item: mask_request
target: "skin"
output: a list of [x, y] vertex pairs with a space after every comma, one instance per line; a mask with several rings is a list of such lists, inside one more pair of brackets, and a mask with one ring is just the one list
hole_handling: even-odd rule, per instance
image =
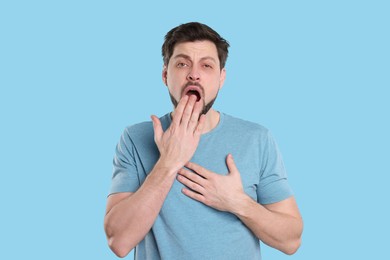
[[[220, 69], [216, 47], [211, 41], [197, 41], [177, 44], [169, 63], [163, 66], [162, 78], [172, 97], [177, 100], [178, 104], [172, 113], [172, 125], [163, 133], [160, 120], [156, 116], [152, 116], [155, 142], [160, 152], [160, 157], [153, 169], [139, 189], [133, 193], [121, 193], [110, 195], [107, 201], [107, 207], [104, 225], [109, 245], [113, 252], [120, 257], [126, 256], [145, 236], [151, 228], [175, 179], [176, 178], [187, 187], [182, 190], [183, 194], [206, 205], [221, 211], [226, 211], [236, 215], [257, 237], [265, 243], [287, 254], [292, 254], [299, 248], [303, 226], [301, 217], [294, 198], [292, 197], [277, 203], [262, 206], [252, 199], [244, 192], [239, 171], [234, 162], [232, 155], [227, 155], [226, 160], [229, 172], [226, 176], [215, 173], [199, 165], [189, 162], [194, 154], [199, 143], [201, 134], [208, 132], [214, 128], [219, 122], [219, 113], [211, 108], [205, 115], [201, 115], [204, 105], [214, 99], [224, 83], [226, 72], [224, 68]], [[183, 95], [183, 88], [189, 82], [200, 84], [203, 89], [200, 101], [196, 102], [195, 96]], [[184, 166], [192, 170], [198, 174], [185, 169]]]
[[295, 199], [292, 197], [277, 203], [265, 205], [260, 205], [245, 193], [243, 187], [239, 171], [234, 162], [232, 155], [228, 154], [226, 161], [229, 171], [227, 175], [220, 175], [206, 169], [194, 163], [187, 163], [185, 166], [195, 172], [192, 172], [183, 168], [179, 170], [177, 179], [186, 186], [182, 191], [185, 195], [206, 205], [221, 211], [226, 211], [236, 215], [259, 239], [270, 246], [290, 255], [296, 252], [300, 245], [303, 226], [302, 221]]
[[109, 245], [112, 251], [119, 257], [125, 257], [145, 236], [149, 231], [153, 224], [174, 181], [178, 172], [193, 155], [199, 142], [205, 123], [205, 115], [198, 120], [202, 107], [200, 103], [195, 104], [195, 97], [188, 98], [187, 95], [180, 100], [173, 116], [171, 125], [164, 133], [158, 117], [152, 116], [153, 125], [155, 133], [155, 141], [160, 152], [160, 157], [153, 169], [139, 189], [134, 193], [120, 193], [109, 196], [107, 202], [107, 207], [104, 225]]
[[[215, 44], [209, 41], [198, 41], [194, 42], [190, 42], [180, 43], [175, 46], [174, 51], [168, 65], [164, 65], [162, 75], [163, 81], [167, 87], [170, 94], [175, 100], [180, 100], [182, 96], [183, 88], [188, 82], [193, 82], [201, 85], [204, 91], [200, 101], [203, 105], [207, 104], [217, 96], [218, 92], [222, 87], [224, 83], [226, 75], [225, 69], [220, 69], [217, 50]], [[210, 109], [206, 115], [206, 120], [203, 132], [204, 134], [214, 128], [219, 123], [219, 113], [212, 109]]]

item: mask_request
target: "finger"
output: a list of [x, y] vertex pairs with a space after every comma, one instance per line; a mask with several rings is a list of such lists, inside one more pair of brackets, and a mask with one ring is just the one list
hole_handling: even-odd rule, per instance
[[198, 124], [194, 132], [194, 135], [199, 136], [203, 133], [203, 131], [205, 123], [206, 116], [203, 113], [200, 117]]
[[200, 119], [199, 114], [200, 116], [203, 106], [202, 102], [196, 102], [194, 106], [194, 108], [189, 122], [188, 127], [190, 131], [194, 131], [196, 128]]
[[202, 194], [206, 191], [205, 190], [202, 186], [195, 182], [181, 175], [179, 175], [178, 177], [177, 175], [177, 180], [184, 185], [189, 188], [193, 191], [197, 192], [198, 193]]
[[239, 173], [238, 169], [235, 163], [232, 155], [230, 154], [229, 153], [226, 159], [226, 162], [228, 167], [229, 173]]
[[183, 176], [187, 179], [200, 185], [200, 186], [204, 187], [206, 180], [206, 179], [202, 177], [197, 174], [186, 169], [182, 168], [178, 173], [180, 176], [177, 177]]
[[188, 97], [186, 94], [185, 96], [181, 98], [174, 112], [172, 120], [172, 124], [176, 126], [178, 126], [180, 124], [182, 117], [182, 115], [188, 101]]
[[157, 145], [157, 143], [159, 143], [162, 137], [163, 133], [163, 131], [161, 123], [158, 117], [154, 115], [152, 115], [151, 118], [153, 123], [154, 135], [154, 139]]
[[205, 204], [205, 197], [203, 195], [186, 188], [183, 188], [182, 191], [182, 193], [191, 198], [197, 201], [201, 202]]
[[211, 173], [206, 169], [197, 164], [190, 162], [188, 162], [185, 166], [190, 169], [197, 173], [199, 175], [207, 179], [211, 177]]
[[191, 95], [188, 100], [184, 110], [183, 113], [181, 120], [181, 124], [185, 126], [183, 127], [187, 127], [191, 117], [193, 113], [193, 109], [196, 101], [196, 97], [195, 95]]

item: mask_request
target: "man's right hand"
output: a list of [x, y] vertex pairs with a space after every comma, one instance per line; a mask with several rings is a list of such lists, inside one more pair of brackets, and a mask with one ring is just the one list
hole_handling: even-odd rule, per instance
[[118, 193], [110, 195], [107, 202], [107, 212], [105, 218], [105, 229], [109, 245], [113, 252], [121, 257], [125, 256], [142, 240], [152, 227], [161, 209], [167, 195], [171, 188], [177, 173], [192, 157], [197, 148], [203, 128], [205, 120], [204, 114], [199, 118], [202, 108], [202, 102], [196, 102], [196, 96], [184, 96], [180, 101], [172, 116], [172, 124], [164, 133], [160, 121], [156, 116], [152, 116], [154, 132], [154, 138], [160, 153], [160, 158], [151, 172], [137, 191], [133, 193]]
[[202, 109], [202, 102], [196, 102], [196, 96], [194, 95], [189, 96], [185, 95], [178, 104], [172, 116], [172, 122], [169, 128], [164, 133], [159, 118], [155, 116], [151, 117], [153, 122], [154, 134], [154, 139], [160, 153], [160, 158], [159, 162], [162, 167], [167, 167], [177, 171], [183, 167], [193, 156], [197, 148], [204, 125], [205, 119], [205, 115], [200, 116]]

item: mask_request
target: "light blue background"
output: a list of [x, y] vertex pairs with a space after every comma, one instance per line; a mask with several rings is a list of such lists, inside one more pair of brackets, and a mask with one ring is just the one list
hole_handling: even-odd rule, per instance
[[0, 259], [117, 259], [107, 247], [103, 227], [106, 197], [110, 183], [114, 148], [123, 129], [128, 125], [149, 119], [150, 114], [163, 115], [172, 108], [161, 78], [162, 61], [160, 51], [165, 33], [176, 25], [190, 21], [199, 21], [210, 25], [229, 41], [231, 46], [227, 67], [227, 80], [215, 105], [221, 111], [265, 125], [271, 130], [279, 143], [305, 224], [303, 243], [297, 254], [289, 257], [263, 245], [263, 259], [385, 259], [388, 254], [389, 220], [389, 116], [390, 58], [389, 45], [390, 8], [387, 1], [239, 1], [231, 4], [226, 1], [146, 1], [134, 3], [130, 1], [1, 1], [0, 6], [0, 109], [1, 120], [0, 151], [0, 197], [1, 201], [0, 228]]

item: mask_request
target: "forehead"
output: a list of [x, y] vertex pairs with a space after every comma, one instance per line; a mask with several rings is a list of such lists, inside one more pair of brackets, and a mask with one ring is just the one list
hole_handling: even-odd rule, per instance
[[183, 54], [192, 58], [192, 57], [196, 56], [200, 58], [208, 56], [213, 58], [218, 59], [218, 54], [217, 49], [214, 43], [210, 41], [206, 40], [202, 41], [188, 42], [185, 42], [176, 44], [173, 51], [172, 58], [174, 58], [178, 55]]

